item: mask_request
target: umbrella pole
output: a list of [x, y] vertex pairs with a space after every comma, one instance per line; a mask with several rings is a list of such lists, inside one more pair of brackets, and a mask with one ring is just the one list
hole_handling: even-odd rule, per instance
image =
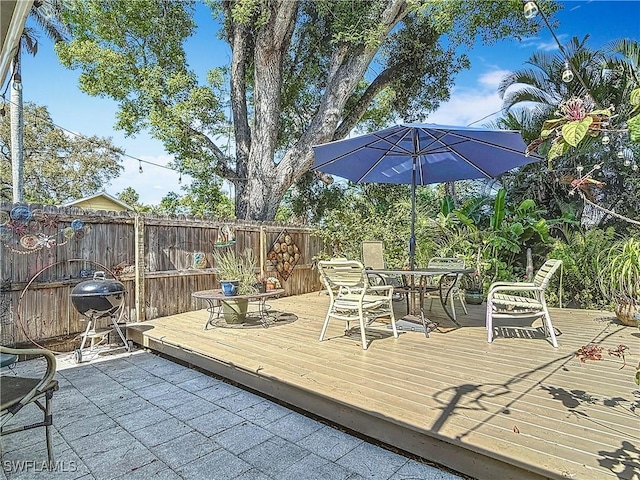
[[413, 148], [412, 163], [412, 171], [411, 194], [411, 226], [409, 250], [410, 258], [410, 267], [411, 271], [415, 270], [415, 254], [416, 244], [415, 231], [416, 209], [416, 180], [417, 160], [419, 149], [417, 130], [413, 128], [412, 133]]
[[[409, 267], [411, 272], [415, 271], [415, 253], [416, 245], [415, 230], [416, 208], [416, 169], [417, 159], [414, 155], [413, 160], [412, 174], [411, 195], [411, 219], [409, 247]], [[415, 279], [413, 272], [410, 277], [409, 307], [408, 313], [412, 315], [416, 315]]]
[[409, 245], [409, 256], [410, 270], [415, 270], [415, 254], [416, 244], [415, 231], [416, 209], [416, 159], [414, 156], [413, 163], [412, 179], [411, 192], [411, 227]]

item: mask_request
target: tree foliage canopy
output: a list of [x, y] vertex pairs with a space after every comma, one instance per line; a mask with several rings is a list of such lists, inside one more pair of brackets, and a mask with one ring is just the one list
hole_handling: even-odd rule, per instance
[[[60, 204], [96, 193], [121, 173], [120, 157], [121, 153], [108, 138], [76, 136], [55, 126], [46, 108], [28, 102], [24, 107], [24, 171], [25, 187], [24, 198], [26, 202], [49, 204]], [[11, 166], [11, 156], [8, 146], [10, 142], [10, 118], [3, 115], [0, 119], [0, 183], [3, 195], [10, 199], [5, 190], [12, 183]]]
[[[376, 127], [400, 119], [411, 120], [419, 118], [448, 98], [457, 72], [468, 66], [468, 59], [455, 48], [464, 43], [470, 44], [479, 36], [487, 42], [509, 35], [531, 35], [538, 26], [523, 19], [520, 0], [493, 1], [349, 0], [240, 0], [208, 3], [222, 26], [221, 36], [231, 46], [231, 64], [225, 68], [212, 68], [205, 84], [200, 84], [188, 64], [183, 44], [195, 32], [193, 1], [148, 0], [116, 1], [74, 1], [66, 19], [71, 26], [72, 41], [56, 46], [63, 65], [82, 70], [79, 88], [90, 94], [115, 98], [120, 108], [116, 126], [131, 134], [146, 128], [165, 145], [183, 171], [192, 175], [215, 175], [233, 183], [236, 191], [236, 214], [239, 218], [272, 219], [285, 192], [311, 168], [313, 157], [311, 146], [344, 137], [356, 127]], [[233, 152], [220, 147], [220, 137], [228, 132], [227, 108], [230, 100], [233, 120]]]

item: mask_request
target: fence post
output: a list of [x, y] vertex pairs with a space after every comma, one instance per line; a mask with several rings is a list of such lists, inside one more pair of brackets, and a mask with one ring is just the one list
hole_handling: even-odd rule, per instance
[[146, 306], [144, 280], [145, 264], [144, 225], [144, 216], [136, 213], [135, 220], [135, 299], [136, 321], [141, 322], [146, 320], [145, 304]]
[[260, 270], [260, 274], [264, 281], [266, 277], [265, 261], [266, 255], [266, 234], [265, 227], [261, 225], [260, 230], [260, 236], [259, 247], [260, 251], [259, 254]]

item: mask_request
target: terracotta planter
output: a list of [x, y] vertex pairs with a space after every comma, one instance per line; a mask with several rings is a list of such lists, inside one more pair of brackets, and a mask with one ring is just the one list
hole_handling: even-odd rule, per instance
[[625, 325], [634, 327], [639, 325], [638, 321], [637, 316], [640, 312], [637, 305], [629, 303], [620, 303], [616, 305], [615, 310], [614, 310], [617, 318]]

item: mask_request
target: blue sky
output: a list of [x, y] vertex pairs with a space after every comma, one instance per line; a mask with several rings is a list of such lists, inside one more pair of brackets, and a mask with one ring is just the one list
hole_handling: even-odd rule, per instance
[[[78, 72], [67, 70], [58, 63], [50, 41], [41, 34], [39, 51], [36, 57], [24, 55], [22, 72], [24, 101], [30, 101], [47, 107], [54, 122], [65, 129], [82, 134], [112, 137], [114, 144], [122, 148], [133, 157], [163, 165], [171, 160], [160, 142], [142, 134], [127, 138], [113, 128], [117, 106], [113, 100], [91, 97], [78, 90]], [[495, 92], [500, 79], [509, 71], [523, 68], [526, 60], [536, 50], [558, 51], [549, 31], [545, 29], [536, 37], [519, 42], [514, 39], [506, 39], [488, 47], [479, 46], [468, 52], [472, 65], [471, 69], [458, 75], [450, 100], [437, 111], [424, 118], [427, 122], [454, 125], [468, 125], [500, 110], [501, 101]], [[640, 37], [640, 0], [634, 0], [577, 0], [563, 2], [565, 8], [557, 16], [559, 24], [554, 30], [563, 45], [574, 36], [582, 38], [589, 33], [588, 45], [596, 50], [612, 39]], [[125, 169], [121, 176], [104, 189], [113, 196], [127, 187], [133, 187], [140, 195], [141, 203], [156, 204], [170, 191], [181, 192], [177, 172], [143, 163], [143, 174], [138, 173], [139, 162], [125, 156], [123, 163]], [[214, 23], [204, 5], [199, 5], [196, 18], [199, 28], [186, 47], [188, 62], [202, 77], [214, 64], [228, 64], [230, 57], [229, 49], [211, 34]], [[189, 181], [188, 177], [183, 177], [183, 184]]]

